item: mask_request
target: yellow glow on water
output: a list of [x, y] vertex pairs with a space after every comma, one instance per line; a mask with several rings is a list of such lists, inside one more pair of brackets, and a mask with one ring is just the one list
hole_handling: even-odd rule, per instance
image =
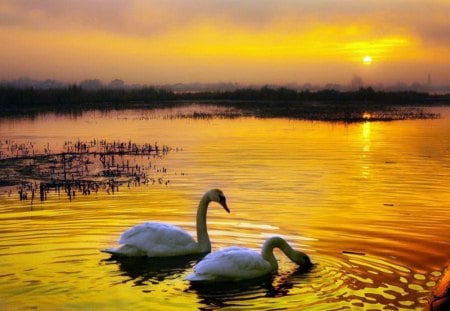
[[[332, 309], [353, 308], [381, 309], [392, 305], [401, 310], [421, 307], [448, 258], [447, 224], [450, 220], [449, 208], [450, 196], [446, 182], [450, 175], [448, 149], [450, 130], [448, 120], [427, 120], [392, 122], [367, 122], [352, 124], [336, 124], [278, 119], [259, 119], [251, 118], [195, 120], [153, 118], [149, 111], [106, 113], [89, 112], [74, 120], [60, 116], [0, 123], [0, 130], [4, 137], [35, 139], [42, 145], [49, 140], [55, 145], [67, 139], [91, 139], [94, 132], [98, 137], [124, 140], [130, 138], [141, 143], [150, 141], [184, 148], [157, 163], [168, 168], [171, 184], [122, 188], [112, 196], [104, 192], [70, 201], [50, 193], [48, 202], [33, 204], [18, 201], [15, 193], [10, 197], [0, 194], [0, 276], [0, 297], [6, 307], [52, 309], [157, 309], [162, 307], [172, 310], [207, 308], [213, 303], [263, 309], [277, 306]], [[239, 290], [210, 287], [206, 290], [192, 288], [184, 279], [196, 261], [174, 262], [132, 262], [111, 260], [98, 250], [116, 245], [121, 232], [143, 221], [159, 221], [178, 225], [195, 236], [195, 215], [198, 201], [205, 190], [218, 187], [224, 191], [232, 213], [227, 214], [215, 203], [208, 210], [208, 227], [214, 250], [233, 245], [259, 250], [263, 241], [269, 236], [282, 235], [296, 248], [307, 252], [316, 264], [309, 274], [296, 273], [294, 265], [278, 251], [280, 271], [272, 283]], [[347, 256], [344, 251], [356, 253]]]
[[[363, 128], [363, 136], [365, 140], [369, 140], [370, 139], [371, 131], [371, 123], [369, 122], [364, 122], [362, 126]], [[370, 114], [366, 114], [366, 112], [363, 116], [364, 119], [368, 119], [370, 118]]]

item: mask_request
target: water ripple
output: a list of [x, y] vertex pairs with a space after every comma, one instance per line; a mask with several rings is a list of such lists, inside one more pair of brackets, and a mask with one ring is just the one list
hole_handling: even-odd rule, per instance
[[[448, 261], [450, 245], [448, 234], [450, 192], [448, 187], [450, 174], [450, 122], [443, 120], [356, 124], [347, 125], [274, 119], [190, 120], [139, 118], [135, 111], [133, 115], [83, 115], [76, 121], [58, 117], [0, 124], [2, 134], [17, 139], [34, 140], [43, 146], [49, 138], [55, 146], [67, 139], [90, 139], [93, 134], [110, 138], [113, 132], [117, 140], [133, 140], [142, 143], [155, 139], [184, 149], [170, 157], [171, 181], [169, 186], [125, 188], [113, 195], [101, 194], [89, 197], [78, 197], [71, 202], [50, 195], [45, 203], [20, 202], [7, 192], [0, 193], [0, 308], [5, 309], [105, 310], [116, 309], [189, 309], [212, 310], [221, 308], [235, 310], [402, 310], [421, 309]], [[195, 236], [196, 207], [203, 191], [218, 187], [225, 191], [231, 211], [229, 215], [213, 202], [208, 212], [208, 227], [213, 250], [236, 245], [259, 251], [263, 242], [270, 236], [284, 236], [293, 247], [309, 254], [315, 265], [309, 272], [302, 272], [278, 250], [279, 272], [267, 279], [224, 287], [193, 288], [185, 279], [200, 258], [187, 258], [183, 260], [116, 260], [101, 252], [104, 248], [116, 246], [118, 238], [124, 230], [144, 221], [159, 221], [178, 225]], [[73, 129], [63, 137], [54, 135], [53, 125]], [[77, 126], [80, 121], [92, 121], [88, 127]]]

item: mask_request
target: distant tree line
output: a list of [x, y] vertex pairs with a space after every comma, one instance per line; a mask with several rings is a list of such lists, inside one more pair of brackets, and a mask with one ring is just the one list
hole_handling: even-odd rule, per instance
[[151, 87], [145, 87], [133, 89], [85, 89], [77, 85], [70, 85], [70, 87], [50, 89], [18, 88], [7, 86], [0, 86], [0, 113], [5, 114], [30, 113], [44, 111], [74, 111], [88, 109], [117, 109], [139, 107], [148, 107], [173, 105], [180, 101], [200, 101], [233, 102], [234, 106], [245, 105], [251, 103], [256, 104], [262, 102], [282, 102], [287, 103], [291, 102], [300, 103], [304, 102], [351, 103], [361, 103], [366, 104], [375, 103], [379, 105], [411, 105], [415, 104], [428, 105], [437, 103], [444, 104], [450, 103], [450, 94], [444, 95], [438, 95], [409, 91], [390, 92], [376, 91], [370, 87], [344, 92], [328, 89], [312, 92], [307, 90], [299, 91], [286, 88], [275, 88], [263, 87], [259, 89], [246, 88], [230, 91], [184, 92], [176, 92], [164, 89], [158, 89]]
[[331, 89], [326, 89], [312, 92], [308, 90], [299, 91], [283, 87], [277, 88], [263, 87], [259, 89], [246, 88], [233, 91], [219, 92], [208, 92], [188, 93], [180, 94], [183, 99], [196, 100], [229, 100], [252, 101], [309, 101], [346, 102], [372, 102], [385, 103], [389, 105], [396, 104], [402, 104], [415, 102], [424, 103], [445, 98], [450, 100], [450, 95], [443, 97], [420, 92], [408, 91], [389, 92], [381, 91], [376, 91], [371, 87], [364, 88], [354, 91], [339, 91]]

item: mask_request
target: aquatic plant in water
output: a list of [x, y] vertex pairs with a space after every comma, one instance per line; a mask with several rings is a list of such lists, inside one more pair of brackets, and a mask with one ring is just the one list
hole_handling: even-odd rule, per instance
[[173, 149], [168, 146], [148, 143], [138, 144], [131, 141], [109, 141], [101, 139], [93, 139], [89, 141], [66, 141], [60, 150], [52, 151], [48, 143], [41, 151], [33, 142], [19, 143], [7, 139], [0, 142], [0, 187], [6, 187], [10, 196], [16, 190], [20, 200], [34, 200], [38, 196], [40, 201], [45, 201], [49, 192], [53, 190], [59, 195], [64, 192], [71, 201], [77, 194], [87, 195], [103, 190], [109, 193], [113, 193], [119, 190], [119, 186], [125, 185], [130, 186], [157, 184], [169, 185], [170, 180], [166, 178], [167, 168], [158, 166], [154, 163], [166, 156]]

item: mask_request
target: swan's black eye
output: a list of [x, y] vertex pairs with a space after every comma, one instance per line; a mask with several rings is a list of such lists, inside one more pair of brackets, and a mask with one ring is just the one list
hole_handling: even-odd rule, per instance
[[224, 202], [225, 201], [225, 197], [223, 195], [219, 195], [219, 200], [220, 202]]

